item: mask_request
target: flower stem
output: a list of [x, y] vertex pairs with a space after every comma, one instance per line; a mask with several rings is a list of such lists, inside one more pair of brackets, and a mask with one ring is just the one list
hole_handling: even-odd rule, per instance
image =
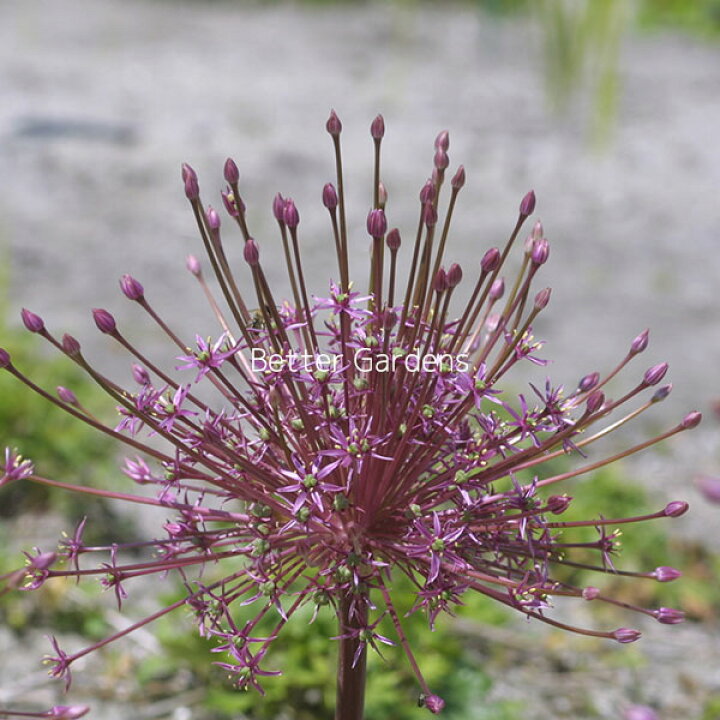
[[[356, 636], [341, 638], [338, 657], [337, 688], [335, 720], [362, 720], [364, 704], [367, 653], [366, 644]], [[366, 626], [367, 614], [367, 607], [363, 599], [348, 593], [341, 600], [339, 612], [340, 635], [349, 635], [352, 631]]]

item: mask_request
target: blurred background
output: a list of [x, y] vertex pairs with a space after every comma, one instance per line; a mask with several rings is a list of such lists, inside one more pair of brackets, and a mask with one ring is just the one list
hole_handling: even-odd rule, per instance
[[[0, 335], [18, 364], [49, 387], [65, 383], [97, 400], [81, 378], [20, 329], [20, 307], [40, 313], [53, 331], [76, 334], [88, 357], [123, 383], [129, 379], [128, 363], [94, 328], [89, 308], [106, 306], [145, 352], [173, 360], [174, 354], [118, 291], [117, 278], [127, 271], [144, 283], [149, 301], [187, 337], [215, 331], [209, 313], [184, 266], [187, 253], [202, 251], [179, 179], [182, 161], [197, 169], [204, 200], [221, 208], [222, 165], [228, 154], [236, 158], [251, 226], [273, 284], [283, 287], [282, 264], [271, 260], [276, 237], [270, 202], [277, 191], [294, 198], [300, 210], [305, 265], [314, 293], [325, 291], [330, 234], [319, 193], [335, 167], [324, 123], [333, 107], [343, 122], [343, 148], [356, 268], [368, 249], [363, 220], [371, 203], [371, 120], [379, 111], [385, 117], [384, 170], [390, 223], [410, 235], [416, 222], [417, 193], [432, 170], [433, 140], [440, 130], [449, 129], [451, 170], [462, 162], [469, 178], [458, 203], [448, 258], [472, 272], [486, 248], [505, 242], [524, 192], [533, 187], [552, 252], [543, 277], [554, 290], [550, 306], [536, 327], [553, 381], [572, 387], [584, 373], [612, 368], [639, 331], [651, 327], [651, 347], [627, 375], [631, 384], [649, 364], [669, 360], [674, 393], [630, 434], [636, 439], [672, 426], [691, 408], [707, 415], [699, 429], [582, 483], [575, 494], [585, 514], [637, 513], [675, 498], [689, 500], [693, 512], [670, 526], [626, 534], [622, 567], [681, 566], [687, 577], [674, 586], [643, 588], [640, 603], [683, 606], [691, 620], [677, 628], [648, 624], [641, 644], [617, 649], [536, 627], [473, 600], [459, 620], [445, 624], [442, 635], [416, 627], [430, 675], [447, 698], [449, 718], [619, 718], [633, 703], [652, 706], [664, 720], [720, 718], [719, 509], [701, 478], [720, 476], [720, 429], [713, 408], [720, 396], [720, 327], [718, 227], [720, 219], [720, 0], [480, 0], [464, 2], [232, 2], [228, 0], [2, 0], [0, 8]], [[209, 666], [207, 647], [175, 622], [103, 656], [103, 661], [77, 675], [71, 700], [93, 703], [98, 719], [328, 718], [333, 682], [325, 637], [334, 629], [299, 627], [276, 663], [286, 674], [268, 683], [268, 700], [234, 693]], [[0, 707], [31, 698], [44, 707], [61, 698], [36, 661], [46, 651], [45, 628], [60, 628], [77, 646], [126, 622], [106, 602], [70, 587], [5, 602], [0, 612], [0, 677]], [[123, 482], [115, 449], [68, 422], [1, 376], [0, 381], [0, 445], [18, 445], [46, 474], [115, 486]], [[96, 502], [85, 508], [58, 493], [3, 493], [0, 508], [0, 571], [16, 566], [19, 549], [43, 540], [49, 545], [85, 513], [110, 536], [142, 534], [144, 520]], [[400, 658], [372, 665], [368, 720], [424, 717], [414, 705], [413, 683]], [[626, 600], [638, 601], [636, 584], [629, 583]], [[589, 623], [618, 623], [593, 613]]]

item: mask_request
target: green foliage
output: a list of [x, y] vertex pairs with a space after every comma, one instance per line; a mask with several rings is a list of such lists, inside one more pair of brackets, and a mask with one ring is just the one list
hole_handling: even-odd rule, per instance
[[[255, 693], [235, 690], [221, 671], [209, 663], [209, 651], [215, 644], [198, 637], [196, 629], [189, 623], [181, 631], [176, 618], [161, 622], [156, 633], [163, 647], [163, 655], [143, 661], [137, 675], [146, 687], [182, 669], [190, 669], [200, 685], [207, 690], [202, 706], [213, 720], [248, 718], [254, 720], [321, 720], [333, 717], [337, 641], [330, 639], [338, 633], [334, 611], [324, 607], [311, 624], [313, 608], [308, 605], [298, 610], [273, 646], [264, 665], [269, 670], [282, 670], [282, 676], [268, 678], [262, 683], [267, 694], [262, 699]], [[403, 625], [430, 687], [447, 701], [444, 716], [451, 720], [478, 718], [485, 720], [513, 720], [522, 716], [519, 708], [510, 702], [485, 706], [484, 699], [490, 687], [490, 679], [470, 656], [458, 634], [453, 632], [452, 618], [440, 618], [435, 633], [429, 629], [426, 617], [421, 612], [405, 618], [414, 598], [409, 582], [399, 577], [395, 595]], [[426, 716], [427, 711], [417, 707], [418, 687], [401, 647], [382, 647], [383, 658], [369, 651], [366, 702], [366, 720], [412, 720]], [[468, 593], [468, 605], [460, 613], [481, 622], [504, 623], [509, 615], [475, 594]], [[270, 613], [258, 629], [256, 635], [269, 636], [278, 620], [277, 613]], [[250, 606], [238, 610], [237, 624], [241, 625], [256, 614], [257, 608]], [[382, 634], [395, 639], [392, 623], [388, 620], [378, 629]]]

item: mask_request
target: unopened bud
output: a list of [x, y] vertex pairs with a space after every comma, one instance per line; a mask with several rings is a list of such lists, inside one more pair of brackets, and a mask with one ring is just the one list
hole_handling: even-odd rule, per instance
[[662, 386], [656, 390], [651, 399], [651, 402], [654, 403], [660, 402], [667, 398], [672, 390], [672, 384], [669, 384]]
[[220, 227], [220, 218], [217, 212], [213, 207], [209, 206], [206, 213], [206, 218], [209, 229], [213, 232], [217, 232]]
[[423, 206], [434, 201], [435, 197], [435, 188], [433, 182], [430, 180], [428, 180], [423, 187], [420, 192], [419, 198]]
[[452, 289], [458, 286], [461, 281], [463, 275], [461, 266], [457, 263], [453, 263], [448, 270], [447, 275], [447, 279], [448, 287]]
[[527, 217], [532, 214], [535, 208], [536, 200], [535, 194], [533, 190], [530, 190], [523, 198], [520, 204], [519, 210], [519, 214], [523, 217]]
[[119, 282], [122, 291], [125, 295], [128, 298], [136, 301], [142, 299], [144, 295], [144, 289], [140, 282], [128, 274], [124, 274], [121, 278]]
[[567, 509], [571, 502], [572, 498], [566, 495], [553, 495], [547, 498], [547, 507], [549, 511], [556, 515], [562, 514]]
[[499, 265], [500, 258], [501, 256], [498, 248], [490, 248], [484, 255], [481, 261], [481, 270], [485, 275], [495, 271]]
[[372, 136], [374, 140], [379, 140], [383, 138], [385, 131], [384, 119], [382, 115], [378, 114], [373, 121], [370, 128]]
[[108, 334], [112, 334], [116, 332], [116, 323], [114, 318], [107, 310], [96, 308], [92, 310], [92, 313], [94, 321], [98, 329], [102, 332]]
[[433, 291], [437, 293], [441, 293], [448, 288], [448, 282], [447, 275], [444, 269], [441, 266], [438, 270], [433, 279], [432, 287]]
[[75, 720], [85, 715], [90, 711], [90, 707], [86, 705], [75, 705], [69, 706], [60, 705], [52, 707], [47, 716], [56, 720]]
[[22, 320], [25, 326], [30, 332], [37, 333], [41, 332], [45, 329], [44, 322], [40, 316], [24, 308], [21, 311]]
[[237, 184], [239, 180], [239, 172], [238, 168], [236, 164], [232, 158], [227, 158], [224, 165], [224, 177], [227, 183], [231, 185]]
[[387, 230], [387, 222], [384, 211], [380, 209], [372, 209], [367, 216], [367, 232], [374, 238], [382, 238], [385, 234]]
[[535, 297], [534, 304], [534, 309], [537, 311], [544, 309], [547, 305], [549, 301], [551, 293], [551, 288], [544, 288], [543, 290], [539, 291]]
[[10, 367], [11, 363], [11, 359], [9, 354], [4, 348], [0, 347], [0, 368], [4, 369]]
[[591, 601], [595, 599], [599, 596], [600, 592], [599, 588], [592, 586], [588, 586], [583, 589], [581, 594], [583, 599], [587, 601]]
[[45, 552], [30, 558], [29, 566], [37, 570], [46, 570], [52, 566], [57, 560], [57, 553], [53, 552]]
[[678, 570], [669, 566], [658, 566], [652, 574], [655, 579], [659, 582], [669, 582], [681, 577], [682, 573]]
[[682, 501], [673, 501], [668, 503], [664, 509], [664, 515], [668, 517], [679, 517], [687, 512], [689, 508], [689, 503]]
[[378, 204], [380, 208], [384, 209], [387, 204], [388, 197], [388, 193], [386, 187], [383, 182], [380, 182], [378, 186]]
[[449, 165], [449, 157], [445, 151], [441, 149], [438, 149], [435, 154], [433, 160], [434, 165], [436, 169], [441, 170], [445, 170]]
[[578, 390], [581, 392], [587, 392], [591, 390], [598, 384], [600, 377], [599, 372], [593, 372], [585, 376], [579, 381], [578, 386]]
[[243, 251], [243, 255], [246, 262], [252, 267], [259, 265], [259, 248], [253, 238], [249, 238], [246, 242]]
[[491, 286], [488, 295], [490, 301], [494, 302], [498, 300], [503, 296], [505, 287], [504, 278], [500, 277], [495, 280]]
[[702, 418], [702, 414], [698, 411], [694, 411], [689, 413], [685, 416], [681, 422], [682, 429], [691, 429], [697, 426], [701, 422]]
[[653, 386], [659, 383], [664, 377], [668, 369], [668, 363], [664, 362], [651, 367], [645, 372], [643, 379], [643, 385], [648, 386]]
[[592, 392], [589, 396], [587, 400], [586, 406], [588, 414], [593, 414], [601, 409], [605, 401], [605, 395], [601, 390], [597, 390]]
[[184, 188], [187, 199], [191, 201], [191, 202], [196, 201], [199, 197], [199, 186], [197, 178], [195, 175], [189, 175], [186, 179], [184, 184]]
[[68, 404], [73, 405], [77, 405], [78, 403], [77, 398], [73, 391], [63, 386], [57, 386], [56, 392], [60, 400]]
[[336, 137], [341, 133], [342, 129], [342, 124], [340, 120], [334, 110], [332, 110], [326, 124], [326, 130], [331, 136]]
[[81, 347], [79, 342], [72, 336], [68, 334], [64, 334], [62, 340], [61, 345], [64, 352], [70, 356], [79, 355], [81, 351]]
[[638, 354], [642, 352], [647, 348], [649, 340], [649, 329], [646, 329], [641, 333], [632, 341], [630, 349], [630, 355], [634, 355]]
[[637, 641], [641, 637], [641, 633], [635, 629], [625, 628], [619, 628], [612, 633], [613, 638], [621, 643], [629, 643]]
[[685, 613], [676, 609], [665, 607], [660, 607], [653, 612], [654, 617], [662, 624], [677, 624], [682, 623], [685, 619]]
[[132, 374], [135, 381], [139, 384], [145, 386], [151, 383], [150, 377], [147, 370], [142, 366], [138, 364], [134, 363], [131, 368]]
[[288, 227], [292, 229], [297, 227], [299, 223], [299, 213], [294, 202], [291, 198], [285, 200], [283, 212], [283, 220]]
[[276, 220], [280, 223], [284, 223], [283, 215], [284, 215], [285, 200], [281, 194], [277, 193], [273, 200], [273, 214]]
[[441, 150], [447, 152], [449, 148], [449, 133], [447, 130], [443, 130], [436, 137], [434, 145], [437, 150]]
[[461, 189], [464, 185], [466, 181], [466, 175], [464, 167], [461, 164], [453, 177], [451, 181], [451, 187], [457, 190]]
[[531, 259], [534, 264], [539, 266], [545, 263], [549, 256], [549, 243], [545, 238], [541, 238], [534, 241], [531, 255]]
[[186, 267], [194, 276], [199, 277], [201, 274], [201, 266], [199, 261], [196, 256], [192, 255], [188, 255], [186, 259]]
[[393, 227], [388, 233], [386, 238], [386, 242], [389, 249], [394, 252], [400, 249], [401, 243], [401, 237], [398, 229]]
[[324, 206], [330, 211], [334, 211], [338, 204], [338, 198], [336, 190], [332, 183], [327, 183], [323, 189], [322, 198]]
[[702, 475], [696, 478], [696, 484], [703, 497], [710, 502], [715, 503], [720, 503], [720, 478], [706, 475]]

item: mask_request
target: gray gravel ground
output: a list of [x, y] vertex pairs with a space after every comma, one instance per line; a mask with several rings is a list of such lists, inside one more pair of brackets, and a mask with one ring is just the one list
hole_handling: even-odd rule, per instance
[[[705, 411], [719, 394], [720, 310], [716, 292], [720, 274], [718, 191], [720, 187], [720, 48], [672, 34], [630, 37], [623, 48], [619, 74], [621, 92], [617, 122], [610, 143], [599, 153], [588, 141], [586, 104], [578, 101], [561, 119], [547, 111], [537, 32], [530, 24], [492, 20], [467, 8], [374, 4], [343, 8], [280, 5], [261, 8], [243, 3], [112, 0], [2, 0], [0, 12], [0, 251], [8, 272], [10, 309], [28, 306], [43, 315], [50, 327], [77, 333], [91, 358], [126, 375], [122, 360], [97, 336], [86, 307], [110, 307], [127, 333], [152, 351], [163, 349], [132, 306], [119, 296], [115, 278], [129, 271], [145, 283], [148, 296], [173, 325], [208, 333], [208, 315], [183, 266], [186, 253], [200, 250], [179, 181], [179, 164], [186, 160], [197, 168], [206, 200], [216, 200], [224, 157], [232, 153], [240, 166], [252, 229], [268, 257], [275, 239], [269, 208], [275, 191], [293, 196], [300, 207], [306, 265], [317, 293], [325, 289], [329, 236], [319, 198], [322, 185], [332, 178], [332, 157], [324, 123], [331, 106], [342, 117], [350, 212], [358, 260], [367, 250], [363, 221], [369, 205], [371, 146], [367, 129], [374, 113], [383, 112], [387, 124], [385, 167], [391, 223], [413, 232], [417, 191], [429, 173], [434, 135], [443, 128], [451, 130], [451, 161], [465, 163], [469, 180], [459, 205], [450, 255], [470, 268], [488, 246], [501, 243], [513, 221], [519, 199], [532, 186], [553, 250], [544, 276], [554, 291], [548, 318], [535, 329], [546, 341], [553, 379], [570, 384], [587, 371], [611, 367], [640, 329], [653, 328], [648, 363], [669, 360], [675, 392], [644, 430], [670, 423], [693, 406]], [[628, 699], [658, 702], [666, 720], [696, 717], [703, 697], [720, 692], [718, 629], [689, 625], [675, 628], [650, 627], [642, 651], [649, 661], [633, 674], [588, 666], [558, 682], [539, 655], [536, 664], [522, 662], [523, 652], [498, 671], [494, 696], [541, 696], [528, 718], [582, 717], [571, 701], [575, 682], [590, 690], [601, 718], [615, 718]], [[650, 456], [630, 465], [633, 474], [664, 498], [679, 496], [694, 501], [695, 512], [675, 528], [720, 550], [716, 509], [702, 504], [690, 481], [695, 472], [719, 473], [718, 425], [710, 420], [698, 432], [677, 439], [670, 454]], [[271, 281], [283, 283], [279, 261], [272, 266]], [[123, 717], [109, 707], [95, 717]], [[12, 673], [2, 654], [0, 671]]]

